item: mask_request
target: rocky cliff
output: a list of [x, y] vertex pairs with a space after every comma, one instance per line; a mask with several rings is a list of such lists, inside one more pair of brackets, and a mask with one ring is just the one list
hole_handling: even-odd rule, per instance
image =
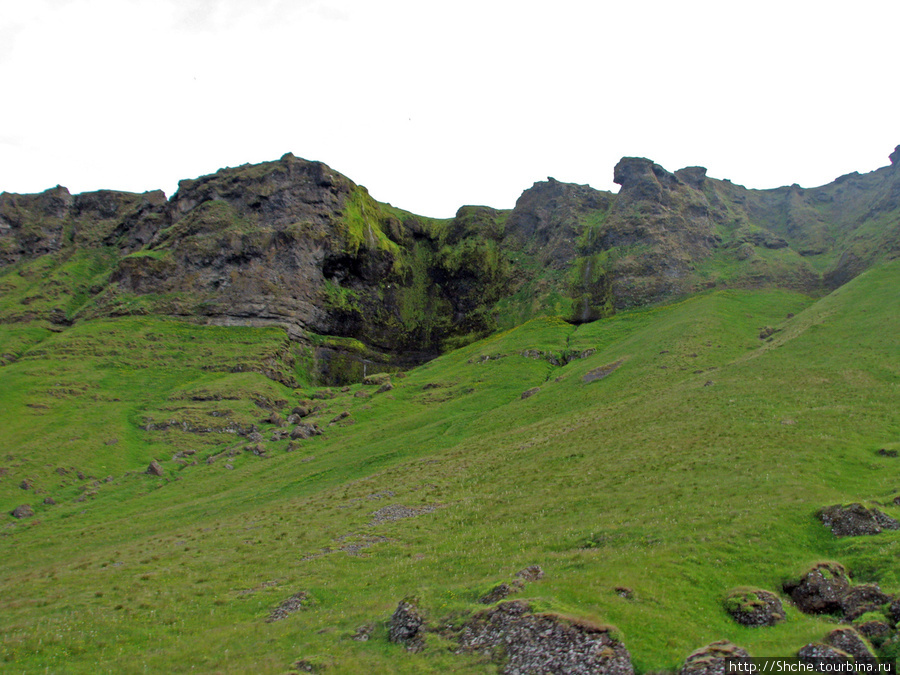
[[623, 158], [613, 170], [618, 194], [549, 179], [526, 190], [511, 211], [463, 206], [452, 220], [429, 219], [374, 201], [362, 187], [323, 164], [286, 155], [277, 161], [220, 170], [216, 174], [182, 182], [170, 200], [158, 191], [140, 194], [106, 191], [72, 195], [61, 186], [36, 195], [0, 194], [0, 321], [44, 320], [59, 326], [84, 318], [144, 313], [186, 317], [214, 324], [283, 325], [295, 339], [314, 347], [322, 379], [335, 382], [359, 377], [361, 369], [403, 367], [431, 358], [444, 350], [536, 315], [559, 313], [574, 322], [592, 321], [621, 309], [665, 300], [708, 288], [774, 285], [814, 293], [840, 285], [877, 261], [900, 253], [900, 145], [888, 166], [867, 174], [850, 173], [822, 187], [755, 190], [708, 177], [701, 166], [671, 172], [645, 158]]

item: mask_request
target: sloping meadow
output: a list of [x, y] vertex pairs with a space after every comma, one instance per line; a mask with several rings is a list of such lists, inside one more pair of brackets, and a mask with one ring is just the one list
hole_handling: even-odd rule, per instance
[[[303, 360], [278, 329], [204, 327], [151, 317], [81, 322], [58, 333], [27, 324], [0, 327], [3, 449], [0, 500], [6, 514], [27, 503], [34, 515], [6, 519], [0, 530], [1, 659], [9, 672], [345, 672], [498, 672], [504, 655], [461, 649], [460, 634], [472, 634], [473, 617], [505, 592], [536, 614], [607, 632], [625, 645], [637, 672], [679, 668], [690, 651], [727, 638], [757, 656], [787, 656], [830, 632], [837, 618], [804, 614], [785, 597], [782, 585], [822, 559], [840, 562], [856, 584], [878, 583], [886, 593], [900, 593], [900, 533], [837, 538], [816, 518], [822, 507], [863, 501], [896, 518], [900, 395], [900, 264], [874, 268], [820, 301], [785, 291], [712, 291], [672, 305], [636, 310], [577, 327], [557, 319], [538, 319], [440, 357], [414, 370], [337, 389], [306, 385]], [[725, 611], [725, 598], [738, 586], [769, 590], [784, 600], [785, 619], [773, 626], [746, 628]], [[424, 623], [416, 650], [391, 642], [388, 622], [401, 600], [413, 598]], [[519, 582], [516, 573], [534, 564], [544, 573]], [[155, 459], [159, 475], [144, 473]]]

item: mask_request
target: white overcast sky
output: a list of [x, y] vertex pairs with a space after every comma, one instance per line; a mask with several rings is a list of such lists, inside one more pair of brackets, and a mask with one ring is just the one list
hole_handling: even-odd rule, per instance
[[762, 0], [471, 1], [385, 0], [0, 0], [0, 191], [37, 192], [61, 183], [74, 193], [103, 188], [138, 191], [160, 188], [171, 196], [179, 179], [211, 173], [222, 167], [276, 159], [286, 152], [322, 161], [366, 187], [378, 199], [424, 215], [447, 217], [465, 203], [511, 208], [522, 191], [546, 176], [612, 190], [613, 167], [621, 156], [647, 156], [671, 170], [692, 165], [706, 165], [710, 175], [760, 189], [793, 183], [815, 187], [851, 171], [865, 172], [888, 164], [887, 156], [900, 141], [900, 89], [898, 85], [900, 1]]

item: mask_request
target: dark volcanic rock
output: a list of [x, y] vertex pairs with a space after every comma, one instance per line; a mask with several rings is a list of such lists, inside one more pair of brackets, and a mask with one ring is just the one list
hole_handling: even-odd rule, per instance
[[568, 675], [606, 674], [611, 675], [632, 675], [634, 671], [627, 648], [612, 634], [613, 629], [564, 618], [550, 614], [532, 614], [530, 606], [523, 601], [510, 601], [476, 614], [463, 628], [459, 636], [460, 650], [496, 655], [502, 653], [504, 658], [501, 672], [509, 674], [520, 673], [564, 673]]
[[819, 513], [820, 520], [829, 528], [836, 537], [871, 535], [877, 534], [884, 530], [895, 530], [900, 529], [900, 523], [875, 508], [868, 508], [857, 502], [846, 506], [836, 505], [822, 509]]
[[808, 663], [818, 666], [817, 670], [823, 670], [831, 671], [836, 664], [852, 663], [852, 657], [845, 652], [833, 646], [821, 643], [810, 643], [801, 648], [798, 652], [797, 655], [801, 662]]
[[888, 609], [888, 617], [896, 624], [900, 624], [900, 598], [895, 598], [891, 603]]
[[788, 582], [784, 584], [784, 590], [802, 612], [814, 614], [837, 613], [842, 611], [842, 601], [850, 586], [845, 569], [839, 563], [817, 563], [797, 581]]
[[582, 227], [582, 222], [589, 214], [607, 211], [614, 197], [609, 193], [596, 190], [588, 186], [560, 182], [550, 177], [546, 182], [538, 182], [522, 193], [507, 220], [506, 233], [509, 240], [513, 245], [535, 253], [543, 264], [556, 268], [562, 268], [572, 261], [576, 254], [576, 240]]
[[424, 618], [418, 607], [416, 598], [406, 598], [399, 603], [388, 624], [388, 636], [390, 641], [404, 646], [408, 651], [417, 652], [424, 648]]
[[722, 640], [710, 644], [695, 651], [688, 656], [680, 671], [680, 675], [725, 675], [729, 672], [728, 663], [746, 661], [750, 658], [749, 653], [742, 648], [730, 642]]
[[877, 584], [865, 584], [851, 587], [841, 600], [841, 605], [846, 621], [852, 621], [868, 612], [880, 610], [881, 606], [892, 601], [891, 597], [882, 592]]
[[724, 606], [727, 612], [741, 625], [757, 627], [762, 626], [771, 626], [785, 619], [785, 613], [780, 599], [774, 594], [765, 590], [751, 589], [736, 589], [725, 599]]
[[860, 634], [877, 646], [881, 644], [892, 635], [892, 630], [889, 624], [883, 621], [877, 620], [870, 620], [857, 625], [856, 627]]
[[877, 664], [877, 659], [871, 651], [866, 643], [855, 629], [847, 627], [843, 627], [831, 631], [826, 637], [825, 642], [830, 645], [852, 656], [856, 663]]

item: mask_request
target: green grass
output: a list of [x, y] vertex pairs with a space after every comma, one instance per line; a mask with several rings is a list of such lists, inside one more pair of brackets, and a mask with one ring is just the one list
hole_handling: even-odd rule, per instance
[[[519, 593], [536, 607], [617, 627], [640, 672], [677, 668], [689, 652], [715, 639], [730, 639], [758, 656], [786, 656], [834, 628], [830, 619], [805, 616], [788, 605], [786, 622], [767, 629], [741, 628], [723, 609], [728, 592], [743, 585], [778, 592], [782, 581], [822, 559], [840, 561], [861, 581], [878, 581], [886, 591], [900, 591], [900, 532], [837, 541], [814, 517], [820, 506], [851, 501], [887, 502], [897, 491], [898, 460], [877, 455], [875, 450], [900, 441], [899, 263], [869, 271], [821, 301], [787, 290], [712, 291], [675, 304], [627, 312], [577, 327], [553, 317], [537, 319], [454, 351], [394, 379], [391, 392], [357, 383], [321, 399], [309, 385], [291, 389], [261, 374], [297, 369], [278, 329], [204, 327], [149, 317], [80, 322], [56, 335], [29, 324], [0, 327], [0, 347], [18, 358], [1, 369], [0, 418], [4, 444], [0, 498], [4, 512], [29, 501], [36, 517], [1, 525], [0, 657], [7, 672], [286, 672], [301, 657], [338, 673], [496, 672], [496, 666], [477, 656], [455, 655], [446, 638], [429, 634], [426, 651], [413, 655], [387, 641], [385, 623], [400, 599], [414, 593], [434, 627], [479, 611], [478, 597], [528, 564], [541, 564], [547, 576]], [[260, 428], [267, 458], [243, 450], [248, 440], [226, 432], [144, 431], [145, 417], [166, 413], [195, 421], [222, 411]], [[285, 415], [299, 400], [322, 406], [308, 418], [326, 432], [288, 449], [289, 440], [270, 441], [275, 426], [261, 421], [273, 407]], [[265, 623], [269, 610], [301, 589], [310, 593], [309, 605], [281, 622]], [[435, 509], [393, 522], [373, 522], [373, 512], [388, 504]], [[586, 372], [621, 360], [621, 366], [605, 378], [585, 384]], [[154, 456], [164, 465], [163, 479], [141, 473]], [[368, 621], [377, 627], [368, 643], [350, 639]], [[45, 494], [17, 487], [27, 477]], [[633, 599], [619, 597], [617, 586], [633, 589]], [[364, 545], [354, 556], [342, 547]], [[49, 494], [58, 506], [39, 503]]]

